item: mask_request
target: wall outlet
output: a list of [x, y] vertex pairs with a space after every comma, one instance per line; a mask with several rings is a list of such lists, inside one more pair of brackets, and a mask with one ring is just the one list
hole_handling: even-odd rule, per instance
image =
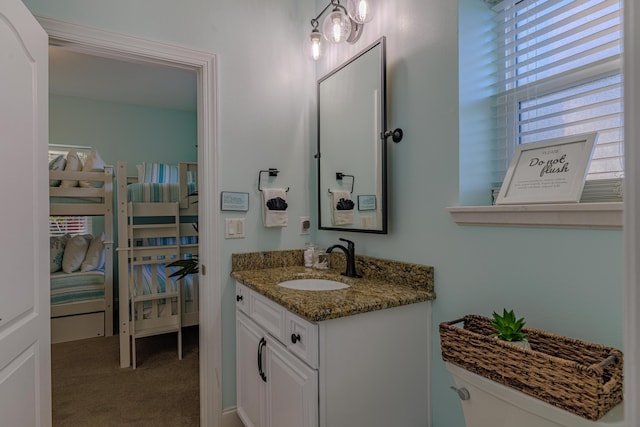
[[300, 217], [299, 230], [299, 234], [302, 235], [309, 235], [310, 233], [311, 224], [309, 218], [310, 217]]
[[245, 218], [225, 218], [225, 238], [230, 239], [245, 238]]

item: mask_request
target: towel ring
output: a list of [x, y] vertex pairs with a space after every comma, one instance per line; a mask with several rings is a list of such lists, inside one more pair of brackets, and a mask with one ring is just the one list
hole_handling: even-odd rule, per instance
[[[258, 191], [264, 191], [261, 187], [261, 177], [263, 173], [268, 173], [268, 176], [273, 177], [277, 177], [279, 170], [275, 168], [270, 168], [267, 170], [261, 170], [259, 173]], [[289, 190], [289, 187], [287, 187], [286, 192], [290, 191]]]
[[[354, 175], [351, 175], [345, 174], [341, 172], [336, 172], [336, 180], [342, 181], [341, 180], [345, 177], [350, 177], [352, 180], [351, 184], [351, 188], [350, 193], [353, 193], [354, 189], [355, 178]], [[331, 195], [333, 193], [330, 188], [328, 191]]]

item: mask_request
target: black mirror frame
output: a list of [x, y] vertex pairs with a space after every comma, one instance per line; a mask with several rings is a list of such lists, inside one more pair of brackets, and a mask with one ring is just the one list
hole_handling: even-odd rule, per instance
[[[314, 156], [317, 160], [317, 192], [318, 214], [318, 230], [332, 230], [344, 232], [354, 232], [378, 234], [388, 234], [387, 191], [387, 149], [386, 138], [387, 120], [386, 105], [387, 101], [386, 78], [386, 37], [382, 36], [350, 59], [318, 80], [317, 85], [317, 154]], [[324, 194], [321, 190], [321, 158], [320, 135], [320, 84], [325, 80], [332, 76], [377, 46], [381, 47], [380, 73], [381, 77], [381, 101], [382, 107], [380, 112], [381, 128], [383, 131], [378, 138], [381, 140], [381, 198], [380, 202], [381, 210], [381, 228], [377, 229], [369, 229], [322, 226], [322, 197]]]

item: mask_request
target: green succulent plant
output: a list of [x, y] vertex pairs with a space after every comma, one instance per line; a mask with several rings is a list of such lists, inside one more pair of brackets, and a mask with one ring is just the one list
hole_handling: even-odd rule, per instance
[[493, 311], [493, 319], [490, 319], [490, 323], [498, 332], [491, 335], [505, 341], [511, 342], [526, 341], [528, 335], [521, 330], [525, 324], [524, 318], [517, 319], [513, 310], [509, 311], [503, 308], [503, 315], [501, 316], [497, 313]]

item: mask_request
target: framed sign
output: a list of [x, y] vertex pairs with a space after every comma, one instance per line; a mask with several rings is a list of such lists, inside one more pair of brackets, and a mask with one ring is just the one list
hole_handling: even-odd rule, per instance
[[223, 191], [221, 194], [221, 211], [248, 211], [249, 207], [249, 193], [237, 192], [227, 192]]
[[579, 202], [585, 179], [597, 139], [597, 133], [591, 133], [566, 137], [535, 143], [520, 145], [517, 150], [510, 164], [495, 204], [554, 203], [560, 203]]
[[375, 210], [376, 208], [376, 195], [358, 195], [358, 210], [360, 211]]

